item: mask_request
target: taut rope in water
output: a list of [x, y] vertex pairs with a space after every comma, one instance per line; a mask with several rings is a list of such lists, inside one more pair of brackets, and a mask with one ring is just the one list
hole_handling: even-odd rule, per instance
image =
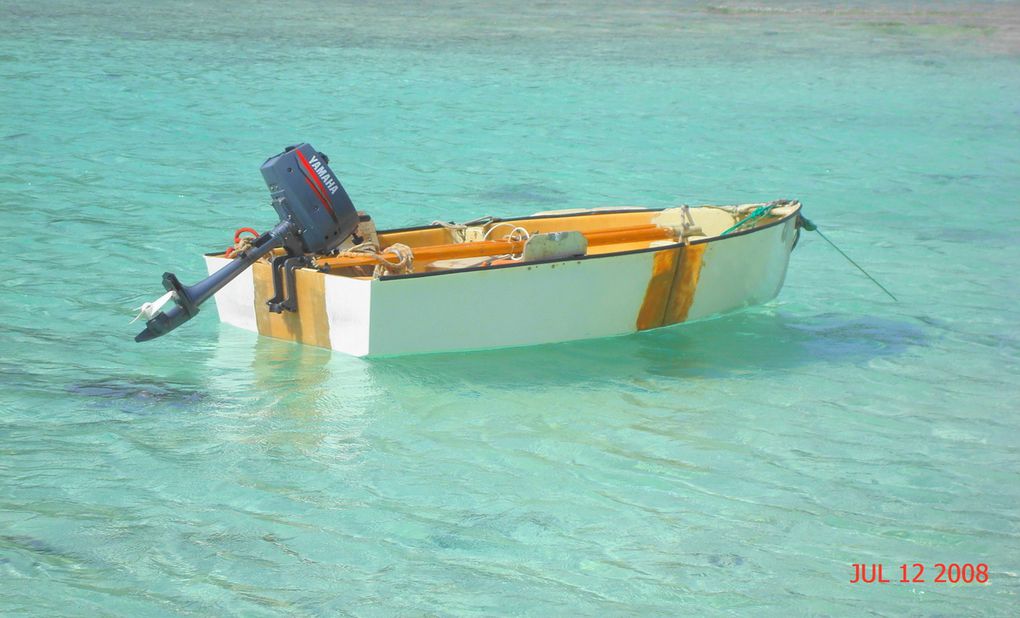
[[809, 231], [814, 231], [820, 236], [838, 252], [850, 263], [854, 266], [891, 298], [898, 303], [898, 299], [894, 295], [851, 258], [831, 240], [819, 230], [815, 224], [800, 215], [799, 220], [800, 226]]

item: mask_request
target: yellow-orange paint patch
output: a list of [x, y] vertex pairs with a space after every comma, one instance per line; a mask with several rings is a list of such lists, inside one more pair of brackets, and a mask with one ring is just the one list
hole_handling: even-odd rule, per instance
[[330, 348], [329, 328], [325, 304], [324, 275], [316, 270], [296, 270], [297, 312], [271, 313], [267, 307], [267, 302], [274, 294], [271, 266], [263, 260], [253, 265], [255, 315], [259, 333], [266, 336], [327, 348]]
[[693, 303], [703, 261], [703, 256], [708, 244], [699, 244], [695, 245], [689, 245], [682, 248], [683, 253], [676, 271], [663, 321], [664, 325], [682, 322], [686, 319], [690, 308]]
[[679, 253], [679, 249], [670, 249], [654, 253], [652, 271], [645, 297], [637, 318], [636, 326], [637, 330], [644, 330], [661, 326], [671, 295], [671, 291], [675, 277], [676, 263]]

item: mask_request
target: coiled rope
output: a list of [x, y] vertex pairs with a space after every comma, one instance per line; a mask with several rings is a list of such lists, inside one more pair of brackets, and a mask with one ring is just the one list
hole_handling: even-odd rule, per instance
[[[243, 227], [236, 230], [234, 236], [234, 245], [225, 250], [224, 257], [230, 258], [232, 255], [241, 253], [251, 248], [254, 241], [259, 235], [257, 231], [250, 227]], [[246, 232], [252, 235], [243, 237], [241, 235]]]
[[[395, 243], [380, 252], [374, 245], [366, 243], [331, 255], [329, 257], [369, 257], [376, 263], [372, 276], [376, 279], [389, 274], [405, 274], [413, 272], [414, 256], [412, 249], [405, 244]], [[385, 255], [393, 255], [398, 261], [393, 262], [386, 258]]]
[[736, 223], [732, 226], [721, 233], [720, 236], [724, 236], [748, 224], [756, 221], [769, 215], [773, 208], [788, 203], [784, 200], [767, 203], [756, 208], [747, 216]]

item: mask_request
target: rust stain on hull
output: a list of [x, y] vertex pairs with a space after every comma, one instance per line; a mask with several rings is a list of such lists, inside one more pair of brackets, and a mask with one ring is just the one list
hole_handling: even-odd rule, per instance
[[673, 324], [685, 321], [693, 302], [698, 283], [703, 262], [703, 256], [708, 244], [699, 244], [684, 247], [683, 257], [677, 267], [668, 305], [664, 316], [663, 325]]
[[679, 250], [673, 249], [654, 253], [652, 271], [645, 297], [637, 318], [636, 326], [637, 330], [644, 330], [661, 326], [669, 303], [670, 294], [675, 276], [676, 266]]
[[255, 292], [254, 296], [255, 314], [259, 333], [267, 336], [330, 349], [329, 327], [325, 304], [324, 277], [322, 273], [309, 270], [296, 270], [297, 312], [285, 312], [278, 314], [269, 312], [266, 303], [273, 295], [272, 270], [268, 263], [260, 261], [252, 266]]
[[702, 266], [702, 260], [707, 244], [697, 244], [658, 252], [654, 255], [652, 271], [645, 297], [637, 318], [636, 327], [638, 331], [681, 322], [685, 320], [693, 302]]

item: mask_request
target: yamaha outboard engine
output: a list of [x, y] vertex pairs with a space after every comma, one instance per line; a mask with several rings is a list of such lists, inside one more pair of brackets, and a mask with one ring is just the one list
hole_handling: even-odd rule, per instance
[[147, 341], [171, 331], [196, 315], [201, 304], [259, 259], [276, 248], [283, 247], [287, 255], [274, 257], [274, 282], [277, 288], [276, 297], [268, 303], [270, 311], [295, 310], [294, 293], [287, 300], [280, 281], [284, 265], [290, 272], [289, 287], [293, 288], [293, 269], [305, 263], [305, 254], [325, 253], [334, 249], [355, 232], [359, 221], [358, 214], [341, 184], [328, 166], [328, 158], [305, 142], [268, 159], [260, 168], [270, 192], [273, 206], [281, 220], [274, 228], [256, 238], [249, 249], [237, 253], [230, 264], [203, 280], [191, 286], [183, 286], [173, 273], [163, 273], [163, 285], [177, 305], [149, 319], [145, 329], [135, 337], [136, 341]]

